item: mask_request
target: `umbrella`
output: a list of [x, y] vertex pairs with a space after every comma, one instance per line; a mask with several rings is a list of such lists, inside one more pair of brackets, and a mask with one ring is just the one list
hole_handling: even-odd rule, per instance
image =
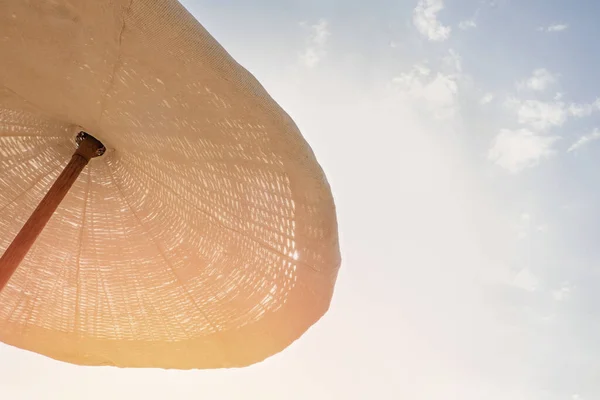
[[0, 342], [73, 364], [187, 369], [237, 367], [253, 364], [285, 349], [325, 314], [330, 304], [340, 262], [335, 206], [325, 175], [295, 124], [250, 73], [238, 64], [176, 0], [45, 0], [3, 0], [0, 4], [0, 255]]

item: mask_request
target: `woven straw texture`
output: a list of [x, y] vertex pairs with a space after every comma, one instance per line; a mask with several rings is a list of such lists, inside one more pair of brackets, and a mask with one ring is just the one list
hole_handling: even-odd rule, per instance
[[244, 68], [240, 67], [176, 0], [0, 0], [0, 252], [4, 251], [70, 159], [77, 131], [86, 130], [107, 146], [107, 154], [90, 162], [0, 296], [0, 341], [74, 364], [188, 369], [234, 367], [250, 365], [280, 351], [302, 335], [329, 307], [340, 262], [335, 210], [329, 185], [313, 154], [291, 119]]

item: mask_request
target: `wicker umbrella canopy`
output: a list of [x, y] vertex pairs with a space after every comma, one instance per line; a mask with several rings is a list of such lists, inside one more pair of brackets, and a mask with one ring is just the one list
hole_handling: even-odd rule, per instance
[[237, 63], [176, 0], [1, 0], [0, 9], [0, 255], [0, 342], [75, 364], [188, 369], [247, 366], [280, 351], [302, 335], [329, 307], [340, 262], [335, 210], [329, 185], [313, 154], [291, 119], [244, 68]]

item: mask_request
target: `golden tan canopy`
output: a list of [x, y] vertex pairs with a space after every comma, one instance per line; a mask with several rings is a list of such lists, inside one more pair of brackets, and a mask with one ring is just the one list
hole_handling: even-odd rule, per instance
[[328, 310], [340, 262], [335, 211], [328, 181], [294, 123], [244, 67], [239, 66], [176, 0], [0, 0], [0, 253], [5, 250], [68, 161], [75, 148], [74, 137], [82, 129], [104, 142], [108, 153], [90, 162], [0, 296], [0, 341], [75, 364], [171, 368], [210, 368], [246, 366], [283, 350]]

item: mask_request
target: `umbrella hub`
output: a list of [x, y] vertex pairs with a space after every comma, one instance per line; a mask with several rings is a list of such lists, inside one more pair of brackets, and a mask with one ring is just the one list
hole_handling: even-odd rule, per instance
[[83, 131], [80, 131], [76, 138], [76, 142], [78, 147], [75, 153], [83, 157], [88, 161], [93, 158], [101, 156], [106, 152], [106, 148], [101, 142], [91, 135]]

